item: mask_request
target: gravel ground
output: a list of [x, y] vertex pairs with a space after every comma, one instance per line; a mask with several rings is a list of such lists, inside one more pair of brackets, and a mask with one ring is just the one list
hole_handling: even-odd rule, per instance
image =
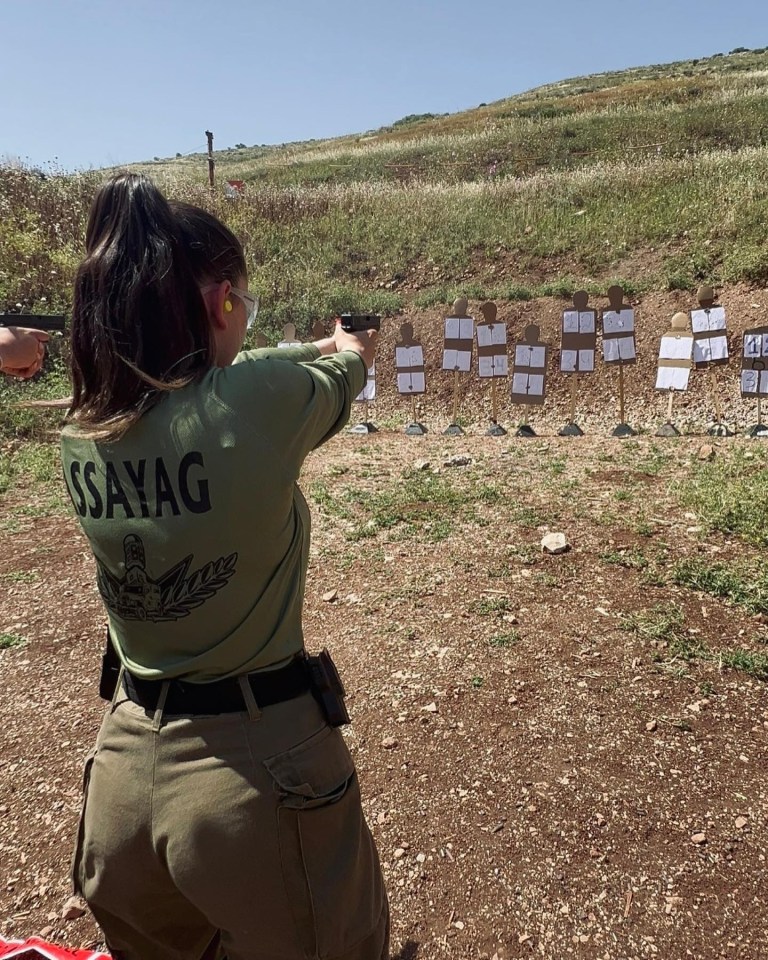
[[[678, 502], [679, 487], [706, 456], [720, 461], [740, 453], [766, 468], [759, 441], [589, 437], [578, 440], [487, 438], [477, 430], [473, 436], [407, 438], [396, 432], [340, 437], [309, 459], [303, 485], [313, 506], [314, 530], [306, 609], [308, 647], [329, 644], [344, 674], [354, 724], [345, 730], [360, 773], [366, 813], [379, 846], [393, 909], [393, 957], [402, 960], [441, 958], [745, 958], [768, 957], [765, 909], [768, 714], [765, 683], [746, 672], [723, 668], [722, 651], [765, 652], [766, 626], [742, 608], [671, 583], [669, 572], [681, 558], [737, 563], [760, 559], [758, 550], [714, 531]], [[99, 933], [89, 916], [62, 919], [69, 896], [68, 863], [79, 805], [81, 764], [103, 713], [96, 691], [103, 617], [86, 544], [54, 484], [44, 491], [16, 491], [0, 501], [0, 632], [25, 641], [0, 652], [0, 860], [0, 934], [17, 937], [36, 934], [73, 946], [99, 944]], [[681, 632], [694, 654], [685, 658], [668, 641], [627, 627], [646, 611], [679, 611]], [[541, 553], [540, 540], [549, 530], [565, 532], [571, 549], [555, 557]]]

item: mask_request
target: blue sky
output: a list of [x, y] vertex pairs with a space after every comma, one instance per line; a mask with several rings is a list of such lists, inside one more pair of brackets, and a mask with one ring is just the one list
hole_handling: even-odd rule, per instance
[[321, 138], [373, 129], [412, 113], [457, 111], [567, 77], [768, 45], [768, 3], [763, 0], [465, 0], [218, 0], [0, 0], [0, 154], [40, 166], [55, 160], [64, 169], [96, 167], [205, 150], [205, 129], [215, 132], [215, 147]]

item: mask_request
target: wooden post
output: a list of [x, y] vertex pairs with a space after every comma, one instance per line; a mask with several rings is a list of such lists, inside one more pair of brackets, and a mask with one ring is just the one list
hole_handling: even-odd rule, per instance
[[412, 423], [417, 423], [417, 414], [416, 395], [412, 393]]
[[757, 423], [760, 424], [762, 423], [761, 408], [761, 397], [758, 393], [757, 402]]
[[667, 422], [671, 424], [672, 422], [673, 409], [673, 405], [674, 391], [670, 390], [669, 392], [667, 410]]
[[717, 380], [714, 367], [710, 366], [708, 372], [713, 403], [714, 405], [718, 424], [723, 422], [722, 417], [721, 406], [717, 386]]
[[209, 185], [212, 191], [214, 187], [214, 172], [215, 162], [213, 156], [213, 133], [210, 131], [206, 131], [206, 135], [208, 144], [208, 161], [209, 181]]
[[570, 404], [569, 423], [575, 423], [577, 388], [577, 374], [573, 374], [571, 377], [570, 392]]
[[620, 423], [625, 424], [625, 407], [624, 384], [623, 364], [619, 364], [619, 390], [620, 396], [619, 400], [620, 404]]
[[457, 424], [458, 413], [459, 391], [459, 371], [454, 369], [454, 391], [453, 406], [452, 423]]
[[495, 375], [492, 379], [492, 385], [491, 389], [492, 397], [492, 423], [496, 424], [498, 420], [497, 411], [497, 400], [496, 379]]

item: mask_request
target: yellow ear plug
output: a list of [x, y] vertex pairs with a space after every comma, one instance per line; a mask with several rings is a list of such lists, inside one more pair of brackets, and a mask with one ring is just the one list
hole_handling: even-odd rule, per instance
[[228, 313], [232, 312], [233, 308], [231, 301], [225, 299], [224, 304], [224, 310], [227, 314]]

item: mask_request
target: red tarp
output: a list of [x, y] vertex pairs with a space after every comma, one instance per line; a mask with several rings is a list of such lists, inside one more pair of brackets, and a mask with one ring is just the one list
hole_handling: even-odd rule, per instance
[[7, 941], [0, 937], [0, 960], [6, 960], [6, 958], [18, 958], [18, 960], [38, 960], [42, 957], [48, 960], [111, 960], [108, 954], [94, 952], [87, 950], [70, 950], [50, 944], [36, 937], [32, 937], [24, 941]]

